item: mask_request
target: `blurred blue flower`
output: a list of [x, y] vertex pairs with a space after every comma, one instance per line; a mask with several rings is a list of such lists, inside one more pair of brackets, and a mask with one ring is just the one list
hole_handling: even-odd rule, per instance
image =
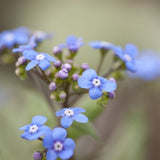
[[128, 44], [126, 45], [124, 51], [119, 45], [118, 47], [114, 47], [113, 50], [116, 56], [118, 56], [123, 62], [124, 60], [127, 69], [132, 72], [136, 72], [137, 70], [135, 57], [137, 56], [138, 52], [138, 50], [136, 46], [132, 44]]
[[37, 48], [36, 37], [34, 36], [33, 35], [30, 39], [28, 44], [26, 45], [22, 45], [17, 48], [14, 48], [12, 51], [13, 53], [22, 52], [25, 50], [31, 50], [35, 48], [36, 46]]
[[89, 45], [94, 49], [100, 49], [109, 50], [113, 49], [114, 45], [110, 43], [103, 41], [92, 41], [94, 42], [90, 42]]
[[84, 71], [82, 75], [78, 80], [78, 84], [80, 88], [90, 89], [89, 90], [89, 95], [91, 99], [97, 99], [102, 96], [103, 92], [101, 91], [103, 90], [107, 92], [113, 92], [117, 87], [116, 82], [109, 80], [106, 79], [102, 77], [98, 76], [97, 75], [96, 71], [92, 69], [87, 69], [89, 70]]
[[56, 55], [60, 54], [61, 52], [62, 54], [62, 50], [67, 47], [65, 46], [67, 45], [60, 43], [62, 44], [58, 44], [60, 45], [54, 47], [53, 49], [53, 53]]
[[142, 53], [138, 58], [137, 62], [136, 60], [137, 72], [135, 73], [128, 73], [129, 76], [136, 78], [145, 79], [143, 80], [149, 81], [153, 80], [159, 77], [160, 77], [160, 56], [154, 52], [152, 51], [145, 51], [143, 52]]
[[45, 53], [40, 53], [40, 54], [33, 50], [24, 50], [23, 53], [23, 55], [26, 59], [31, 61], [31, 63], [30, 61], [26, 67], [26, 69], [27, 71], [31, 69], [37, 65], [44, 71], [45, 70], [49, 67], [50, 67], [51, 63], [50, 65], [50, 61], [52, 62], [56, 62], [55, 58], [54, 58], [51, 56]]
[[81, 123], [86, 123], [88, 122], [88, 118], [84, 115], [80, 113], [86, 112], [84, 111], [86, 110], [78, 107], [74, 108], [64, 108], [57, 112], [56, 111], [56, 116], [59, 117], [61, 116], [62, 117], [61, 119], [61, 123], [62, 127], [67, 128], [70, 126], [71, 126], [71, 125], [73, 121], [74, 120]]
[[0, 33], [0, 44], [4, 46], [4, 47], [11, 48], [16, 44], [20, 45], [22, 44], [26, 44], [28, 42], [30, 34], [31, 34], [30, 30], [24, 27], [21, 27], [11, 30], [4, 31]]
[[73, 155], [75, 147], [75, 142], [70, 138], [66, 138], [67, 134], [67, 132], [64, 128], [56, 127], [58, 128], [54, 128], [52, 132], [44, 137], [43, 142], [43, 146], [47, 149], [46, 158], [48, 160], [56, 160], [57, 158], [58, 157], [64, 160], [71, 158]]
[[24, 127], [19, 128], [20, 130], [24, 130], [24, 133], [20, 136], [23, 138], [29, 140], [34, 140], [39, 138], [43, 135], [44, 135], [49, 132], [50, 132], [50, 128], [46, 126], [43, 126], [43, 125], [47, 120], [47, 118], [43, 116], [36, 116], [32, 118], [32, 123], [28, 125], [22, 126]]
[[66, 40], [66, 44], [68, 49], [73, 52], [79, 51], [77, 50], [85, 44], [82, 42], [82, 38], [78, 38], [77, 40], [77, 37], [73, 36], [68, 36]]

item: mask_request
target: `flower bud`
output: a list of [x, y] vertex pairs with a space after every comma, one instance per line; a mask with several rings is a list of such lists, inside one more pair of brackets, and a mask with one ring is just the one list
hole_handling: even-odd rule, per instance
[[33, 156], [34, 160], [42, 160], [43, 156], [41, 152], [38, 151], [34, 153]]
[[46, 76], [50, 76], [51, 75], [51, 71], [49, 70], [46, 71]]
[[15, 73], [18, 77], [19, 76], [21, 72], [19, 68], [18, 67], [15, 71]]
[[56, 55], [60, 54], [62, 51], [60, 47], [56, 46], [53, 48], [53, 54]]
[[71, 64], [73, 63], [73, 61], [69, 59], [66, 61]]
[[54, 65], [56, 68], [60, 67], [62, 62], [58, 60], [54, 63]]
[[56, 98], [54, 94], [51, 94], [50, 97], [52, 100], [55, 100]]
[[107, 95], [110, 99], [113, 99], [115, 97], [115, 93], [113, 92], [108, 92]]
[[63, 64], [61, 68], [63, 69], [67, 69], [65, 70], [69, 71], [71, 70], [71, 65], [68, 63], [64, 63], [66, 64]]
[[89, 69], [89, 65], [86, 63], [82, 63], [81, 67], [84, 71], [85, 70]]
[[28, 61], [24, 58], [26, 57], [20, 56], [22, 57], [19, 57], [17, 63], [18, 61], [19, 66], [20, 65], [24, 64]]
[[57, 73], [59, 72], [55, 73], [55, 78], [59, 78], [59, 73]]
[[56, 87], [57, 89], [56, 83], [52, 82], [49, 84], [49, 89], [53, 91], [55, 91]]
[[66, 97], [66, 93], [65, 92], [61, 92], [59, 95], [60, 99], [65, 99]]
[[73, 81], [77, 81], [79, 77], [79, 75], [75, 73], [75, 74], [72, 75], [72, 77]]
[[67, 69], [64, 68], [58, 72], [59, 78], [64, 79], [66, 79], [68, 77], [68, 73]]

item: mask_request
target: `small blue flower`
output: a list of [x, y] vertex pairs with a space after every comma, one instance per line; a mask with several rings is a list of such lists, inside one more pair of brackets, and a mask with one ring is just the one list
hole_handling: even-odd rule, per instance
[[77, 40], [77, 37], [73, 36], [68, 36], [66, 40], [66, 44], [68, 49], [73, 52], [79, 51], [77, 50], [85, 44], [82, 42], [82, 38], [78, 38]]
[[138, 78], [148, 81], [150, 81], [160, 77], [160, 56], [156, 53], [152, 51], [144, 51], [143, 53], [139, 55], [137, 62], [136, 60], [137, 72], [135, 73], [131, 73], [131, 72], [127, 74], [131, 77]]
[[12, 30], [3, 31], [0, 35], [0, 43], [4, 45], [2, 46], [8, 47], [6, 48], [11, 48], [16, 44], [20, 45], [21, 44], [26, 44], [28, 42], [30, 34], [30, 30], [24, 27], [20, 27]]
[[56, 62], [55, 58], [54, 58], [51, 56], [45, 53], [40, 53], [40, 54], [33, 50], [24, 50], [23, 53], [23, 55], [26, 59], [31, 61], [31, 63], [30, 61], [26, 67], [26, 69], [27, 71], [31, 69], [37, 65], [44, 71], [45, 70], [49, 67], [50, 67], [51, 63], [50, 65], [50, 61], [52, 62]]
[[136, 46], [132, 44], [127, 44], [125, 47], [124, 52], [122, 48], [118, 46], [119, 47], [114, 47], [113, 52], [114, 50], [115, 55], [117, 55], [123, 62], [124, 60], [127, 69], [132, 72], [136, 72], [137, 70], [135, 57], [137, 56], [138, 52], [138, 50]]
[[103, 92], [101, 91], [103, 90], [107, 92], [113, 92], [116, 88], [117, 87], [116, 82], [112, 81], [113, 80], [108, 80], [102, 77], [98, 76], [97, 75], [96, 71], [92, 69], [87, 69], [89, 70], [84, 71], [82, 75], [78, 80], [78, 84], [80, 88], [89, 89], [89, 95], [91, 99], [97, 99], [102, 96]]
[[43, 146], [47, 149], [46, 158], [48, 160], [56, 160], [57, 158], [58, 157], [64, 160], [71, 158], [73, 156], [75, 147], [75, 142], [70, 138], [66, 138], [67, 134], [67, 132], [64, 128], [56, 127], [58, 128], [54, 128], [52, 132], [44, 137], [43, 142]]
[[20, 130], [24, 130], [24, 133], [20, 136], [23, 138], [29, 140], [34, 140], [40, 138], [41, 136], [46, 134], [51, 131], [49, 127], [45, 126], [42, 125], [47, 121], [47, 118], [43, 116], [36, 116], [32, 118], [32, 123], [28, 125], [22, 126], [24, 127], [19, 128]]
[[90, 42], [89, 45], [94, 49], [100, 49], [109, 50], [113, 49], [114, 45], [110, 43], [103, 41], [92, 41], [94, 42]]
[[36, 46], [37, 48], [36, 37], [34, 36], [33, 35], [30, 39], [28, 44], [26, 45], [22, 45], [17, 48], [14, 48], [12, 51], [13, 53], [22, 52], [25, 50], [31, 50], [35, 48]]
[[88, 122], [88, 118], [84, 115], [80, 113], [86, 112], [84, 111], [86, 110], [81, 108], [75, 107], [77, 108], [64, 108], [61, 110], [57, 112], [56, 111], [56, 116], [59, 117], [61, 116], [62, 117], [61, 119], [61, 123], [62, 127], [67, 128], [73, 123], [73, 119], [74, 120], [81, 123], [86, 123]]

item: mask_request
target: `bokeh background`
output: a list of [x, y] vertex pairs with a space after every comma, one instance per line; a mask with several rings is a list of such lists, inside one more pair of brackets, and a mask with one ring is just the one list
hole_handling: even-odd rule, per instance
[[[117, 45], [125, 46], [125, 44], [129, 42], [138, 46], [139, 50], [148, 49], [152, 49], [158, 52], [160, 51], [160, 0], [149, 0], [0, 0], [0, 31], [15, 28], [21, 26], [25, 26], [34, 29], [42, 30], [48, 32], [54, 32], [55, 37], [53, 40], [44, 42], [38, 50], [52, 54], [52, 50], [53, 46], [61, 42], [65, 42], [65, 38], [69, 35], [75, 35], [83, 38], [85, 43], [95, 40], [101, 40], [108, 41]], [[109, 102], [108, 106], [103, 113], [93, 122], [102, 142], [98, 142], [89, 136], [85, 136], [81, 137], [77, 144], [75, 156], [77, 160], [140, 160], [160, 160], [160, 101], [159, 97], [160, 93], [160, 84], [158, 79], [151, 82], [147, 82], [126, 77], [124, 80], [118, 82], [118, 87], [115, 99]], [[47, 107], [47, 104], [33, 82], [29, 79], [22, 81], [14, 74], [15, 66], [13, 65], [6, 66], [0, 64], [0, 160], [6, 160], [10, 159], [17, 160], [25, 160], [32, 159], [32, 154], [36, 151], [39, 146], [39, 142], [29, 142], [20, 138], [21, 132], [17, 129], [26, 124], [30, 123], [31, 117], [41, 114], [47, 116], [50, 122], [54, 122], [53, 117], [50, 111]], [[79, 54], [76, 58], [77, 63], [88, 62], [91, 68], [96, 68], [98, 59], [100, 58], [98, 52], [93, 50], [86, 45], [81, 49]], [[78, 102], [82, 107], [88, 104], [89, 98]], [[102, 70], [106, 70], [109, 63], [108, 58]]]

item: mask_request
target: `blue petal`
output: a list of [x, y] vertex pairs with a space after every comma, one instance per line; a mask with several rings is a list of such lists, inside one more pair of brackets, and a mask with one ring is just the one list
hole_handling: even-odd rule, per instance
[[64, 113], [67, 108], [65, 108], [61, 109], [61, 110], [56, 112], [56, 115], [57, 117], [64, 116]]
[[42, 60], [38, 63], [38, 65], [43, 71], [47, 69], [49, 66], [50, 68], [50, 62], [47, 60], [44, 59]]
[[29, 124], [30, 125], [26, 125], [18, 129], [21, 130], [28, 130], [31, 125]]
[[52, 134], [54, 140], [64, 141], [64, 139], [65, 139], [67, 135], [67, 131], [63, 128], [59, 127], [55, 127], [57, 128], [53, 129]]
[[33, 133], [31, 133], [27, 131], [22, 134], [21, 137], [26, 139], [29, 140], [35, 140], [39, 138], [43, 135], [48, 134], [46, 133], [50, 131], [50, 128], [46, 126], [39, 127], [39, 129], [37, 132]]
[[76, 43], [77, 39], [76, 36], [68, 36], [66, 39], [66, 41], [67, 45], [71, 45]]
[[40, 125], [44, 124], [47, 120], [47, 118], [43, 116], [38, 115], [38, 116], [33, 117], [32, 119], [32, 123], [35, 124]]
[[[132, 72], [136, 72], [137, 70], [137, 68], [136, 63], [135, 65], [132, 61], [130, 62], [126, 62], [125, 64], [128, 70], [130, 70]], [[144, 65], [144, 67], [145, 67], [145, 66]]]
[[54, 141], [52, 136], [52, 132], [49, 133], [49, 131], [47, 135], [46, 133], [43, 139], [43, 146], [48, 149], [52, 149], [53, 147], [53, 145]]
[[88, 119], [85, 115], [81, 114], [77, 114], [73, 116], [73, 119], [78, 122], [83, 123], [87, 123], [88, 121]]
[[[74, 152], [73, 151], [72, 149], [66, 149], [58, 153], [58, 156], [63, 160], [64, 160], [68, 159], [72, 157]], [[47, 158], [47, 160], [48, 160], [48, 159]]]
[[123, 49], [119, 46], [115, 47], [113, 49], [114, 54], [118, 56], [120, 59], [124, 60], [124, 54]]
[[82, 77], [81, 76], [78, 80], [78, 86], [81, 88], [89, 89], [90, 88], [93, 86], [91, 81], [88, 80]]
[[137, 56], [138, 52], [138, 50], [136, 46], [132, 44], [127, 44], [125, 47], [125, 54], [127, 54], [131, 56], [133, 58]]
[[65, 116], [61, 118], [61, 123], [62, 127], [67, 128], [72, 124], [73, 120], [70, 116]]
[[71, 109], [74, 111], [74, 114], [77, 114], [85, 112], [86, 110], [82, 108], [76, 107]]
[[57, 159], [57, 155], [55, 151], [53, 150], [48, 150], [46, 155], [46, 159], [49, 160], [56, 160]]
[[63, 144], [64, 144], [64, 148], [67, 149], [74, 149], [75, 148], [75, 144], [74, 140], [70, 138], [66, 138]]
[[94, 42], [90, 42], [89, 45], [94, 49], [100, 49], [101, 47], [101, 42], [99, 41], [92, 41]]
[[32, 60], [36, 59], [36, 55], [37, 55], [39, 54], [35, 51], [33, 50], [25, 50], [23, 51], [23, 55], [26, 59], [31, 60]]
[[97, 99], [102, 96], [102, 92], [100, 88], [94, 87], [89, 90], [89, 95], [91, 99]]
[[116, 82], [114, 82], [110, 80], [108, 80], [102, 77], [99, 77], [99, 79], [100, 79], [102, 83], [100, 88], [107, 92], [113, 92], [117, 87]]
[[48, 61], [56, 62], [56, 59], [53, 57], [47, 54], [43, 53], [40, 54], [43, 54], [45, 56]]
[[91, 80], [97, 77], [97, 75], [96, 71], [92, 69], [87, 69], [89, 70], [84, 71], [82, 75], [82, 78], [89, 80]]
[[36, 60], [31, 60], [33, 61], [29, 62], [25, 69], [28, 71], [34, 67], [38, 64], [38, 61]]

